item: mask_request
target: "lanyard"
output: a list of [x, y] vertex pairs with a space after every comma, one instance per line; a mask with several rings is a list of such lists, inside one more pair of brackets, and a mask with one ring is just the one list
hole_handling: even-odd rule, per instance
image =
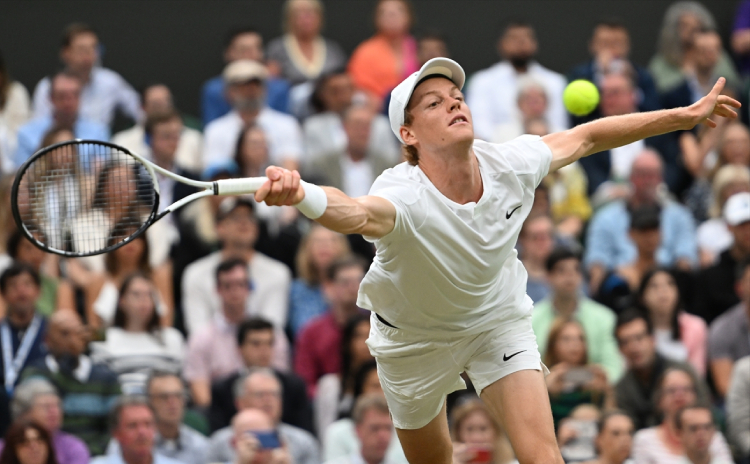
[[41, 317], [35, 316], [32, 322], [22, 338], [21, 343], [15, 357], [11, 360], [12, 350], [12, 338], [10, 326], [6, 319], [0, 327], [0, 336], [2, 343], [4, 370], [4, 379], [6, 391], [11, 394], [13, 390], [15, 382], [19, 375], [20, 371], [27, 359], [30, 351], [37, 336], [41, 323]]

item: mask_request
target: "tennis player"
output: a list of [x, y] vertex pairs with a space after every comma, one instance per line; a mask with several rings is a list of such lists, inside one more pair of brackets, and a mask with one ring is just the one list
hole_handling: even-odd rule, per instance
[[484, 401], [503, 424], [520, 463], [564, 463], [556, 444], [544, 372], [531, 324], [532, 301], [525, 293], [527, 274], [514, 249], [522, 224], [532, 208], [535, 190], [545, 175], [584, 157], [670, 131], [687, 130], [702, 122], [715, 128], [711, 116], [735, 118], [739, 102], [720, 94], [726, 80], [719, 79], [711, 93], [690, 107], [604, 118], [544, 137], [522, 136], [505, 144], [493, 144], [474, 139], [471, 113], [461, 92], [466, 78], [463, 69], [455, 61], [436, 57], [393, 89], [389, 110], [391, 128], [405, 146], [407, 162], [385, 171], [376, 179], [368, 196], [352, 199], [335, 188], [314, 186], [301, 181], [298, 173], [275, 167], [267, 168], [268, 180], [254, 196], [270, 205], [295, 205], [306, 215], [333, 230], [347, 234], [359, 233], [377, 246], [376, 257], [360, 287], [358, 305], [373, 311], [368, 347], [377, 360], [379, 376], [405, 456], [413, 464], [451, 464], [452, 447], [448, 431], [445, 406], [446, 394], [466, 387], [459, 374], [466, 372]]

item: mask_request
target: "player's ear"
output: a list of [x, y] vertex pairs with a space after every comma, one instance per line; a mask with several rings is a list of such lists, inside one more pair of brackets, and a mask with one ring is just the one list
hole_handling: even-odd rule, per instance
[[406, 145], [415, 145], [417, 141], [415, 134], [409, 126], [403, 126], [403, 124], [400, 128], [400, 134], [402, 139]]

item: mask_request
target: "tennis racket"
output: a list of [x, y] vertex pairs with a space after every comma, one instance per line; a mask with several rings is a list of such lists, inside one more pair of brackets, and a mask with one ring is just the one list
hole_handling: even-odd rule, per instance
[[[17, 172], [12, 188], [11, 197], [12, 212], [19, 229], [31, 242], [44, 251], [70, 257], [81, 257], [106, 253], [125, 245], [163, 217], [190, 202], [211, 195], [229, 195], [252, 194], [266, 182], [266, 177], [220, 180], [213, 182], [202, 182], [183, 177], [162, 168], [125, 148], [111, 143], [91, 140], [72, 140], [44, 148], [34, 154]], [[158, 175], [202, 189], [164, 208], [159, 207], [160, 193]]]

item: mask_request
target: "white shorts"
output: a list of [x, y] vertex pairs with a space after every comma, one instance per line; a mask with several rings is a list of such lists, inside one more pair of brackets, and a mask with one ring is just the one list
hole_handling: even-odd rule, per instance
[[460, 374], [466, 371], [479, 395], [489, 385], [508, 375], [521, 370], [546, 370], [541, 361], [535, 336], [532, 329], [531, 313], [478, 334], [451, 338], [429, 338], [422, 335], [409, 334], [397, 328], [390, 327], [382, 322], [372, 313], [370, 334], [367, 343], [371, 353], [377, 360], [379, 378], [387, 400], [395, 427], [402, 429], [417, 429], [425, 426], [439, 414], [447, 395], [457, 390], [465, 389], [466, 385]]

